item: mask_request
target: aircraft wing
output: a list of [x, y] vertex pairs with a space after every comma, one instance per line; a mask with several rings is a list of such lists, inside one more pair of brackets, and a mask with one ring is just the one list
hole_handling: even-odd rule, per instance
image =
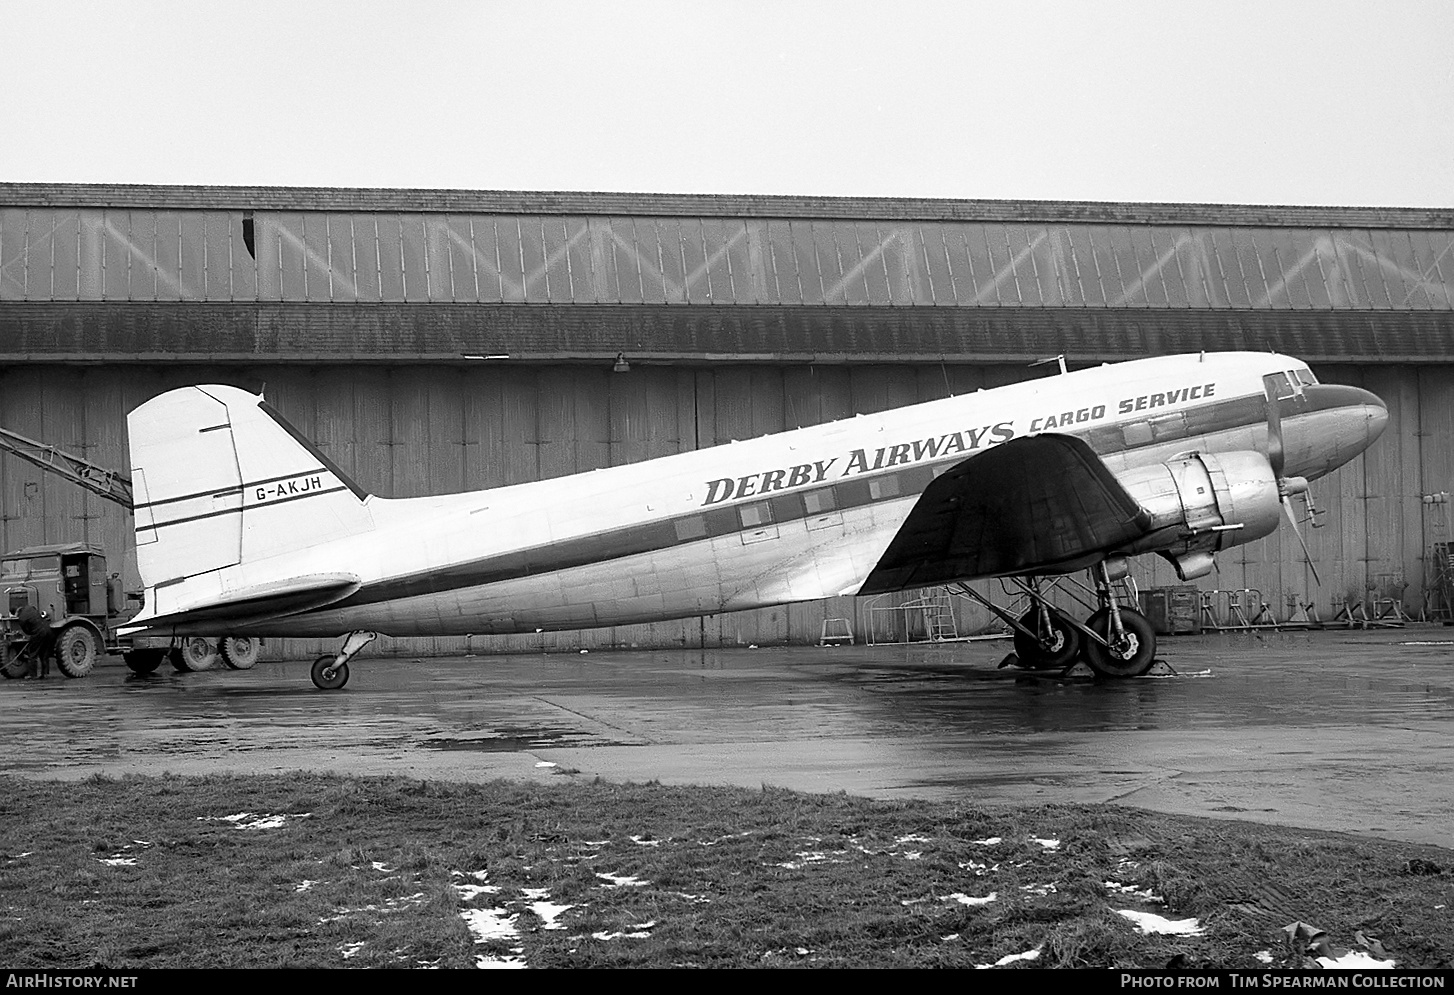
[[859, 593], [863, 594], [936, 585], [969, 578], [1069, 571], [1083, 567], [1103, 553], [1146, 533], [1151, 518], [1084, 441], [1067, 435], [1047, 434], [1011, 440], [956, 464], [927, 487]]
[[352, 574], [313, 574], [232, 590], [223, 595], [170, 605], [162, 614], [135, 617], [118, 631], [125, 634], [151, 628], [199, 624], [210, 624], [223, 628], [260, 622], [295, 614], [339, 601], [357, 591], [361, 585], [359, 577]]

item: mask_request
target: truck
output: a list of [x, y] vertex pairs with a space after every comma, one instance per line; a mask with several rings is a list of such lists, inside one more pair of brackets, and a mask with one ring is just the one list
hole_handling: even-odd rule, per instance
[[[108, 572], [104, 550], [85, 542], [25, 548], [0, 556], [0, 587], [4, 598], [0, 624], [0, 672], [6, 677], [21, 677], [32, 667], [35, 652], [53, 653], [59, 672], [74, 679], [88, 675], [103, 654], [121, 655], [129, 669], [138, 674], [151, 673], [167, 660], [179, 671], [207, 670], [218, 659], [232, 669], [250, 669], [258, 658], [258, 640], [250, 637], [227, 637], [214, 641], [197, 635], [161, 645], [155, 640], [118, 635], [116, 630], [141, 609], [141, 594], [124, 592], [120, 575]], [[34, 609], [27, 617], [44, 619], [45, 630], [27, 632], [23, 622], [27, 608]]]
[[[105, 550], [87, 542], [27, 547], [0, 556], [0, 675], [19, 678], [31, 669], [37, 654], [53, 655], [60, 672], [69, 677], [85, 677], [103, 654], [119, 654], [134, 673], [149, 674], [167, 660], [179, 671], [205, 670], [218, 660], [231, 669], [249, 669], [257, 660], [260, 643], [255, 637], [226, 636], [213, 640], [198, 635], [165, 641], [119, 636], [116, 630], [142, 609], [142, 595], [125, 592], [119, 574], [108, 573]], [[0, 450], [61, 476], [111, 502], [133, 511], [131, 482], [125, 475], [0, 427]]]

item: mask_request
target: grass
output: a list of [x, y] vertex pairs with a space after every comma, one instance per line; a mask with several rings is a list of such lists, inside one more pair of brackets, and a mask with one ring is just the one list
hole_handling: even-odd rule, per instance
[[[786, 791], [605, 784], [464, 784], [303, 775], [92, 779], [75, 784], [0, 778], [0, 963], [12, 968], [333, 967], [474, 967], [483, 960], [541, 967], [800, 966], [966, 967], [1037, 949], [1039, 959], [1014, 966], [1121, 968], [1162, 967], [1179, 954], [1188, 966], [1256, 970], [1301, 964], [1281, 928], [1298, 919], [1317, 925], [1342, 947], [1377, 938], [1401, 968], [1449, 968], [1454, 954], [1448, 928], [1454, 854], [1437, 848], [1087, 805], [992, 810], [951, 803], [890, 803]], [[1201, 936], [1142, 934], [1118, 908], [1200, 920]]]

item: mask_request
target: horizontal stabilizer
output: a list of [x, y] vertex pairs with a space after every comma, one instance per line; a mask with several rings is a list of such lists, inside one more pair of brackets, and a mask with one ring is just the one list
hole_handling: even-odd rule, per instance
[[150, 617], [139, 616], [119, 631], [123, 634], [149, 629], [215, 623], [223, 623], [230, 628], [284, 617], [324, 606], [346, 598], [358, 590], [361, 584], [359, 576], [351, 574], [316, 574], [290, 578], [232, 590], [220, 596], [189, 604], [184, 601], [170, 608], [166, 613]]

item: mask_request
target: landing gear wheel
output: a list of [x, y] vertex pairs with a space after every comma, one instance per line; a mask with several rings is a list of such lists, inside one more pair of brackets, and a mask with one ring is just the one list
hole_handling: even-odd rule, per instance
[[219, 641], [219, 651], [221, 660], [228, 669], [241, 670], [251, 669], [256, 663], [259, 653], [259, 640], [254, 637], [246, 637], [224, 636]]
[[127, 667], [134, 673], [140, 675], [146, 675], [155, 671], [167, 656], [167, 651], [156, 648], [144, 648], [125, 652], [123, 656]]
[[[1015, 651], [1022, 664], [1030, 669], [1054, 669], [1069, 665], [1080, 651], [1081, 641], [1080, 633], [1062, 616], [1051, 608], [1048, 612], [1050, 623], [1050, 632], [1042, 633], [1040, 639], [1033, 639], [1016, 630], [1014, 636]], [[1020, 618], [1020, 624], [1033, 632], [1040, 632], [1040, 609], [1033, 608]]]
[[347, 663], [333, 666], [336, 656], [332, 654], [326, 654], [317, 658], [311, 667], [311, 678], [316, 687], [322, 690], [336, 690], [341, 688], [347, 683], [349, 675]]
[[69, 677], [76, 678], [83, 677], [90, 673], [102, 651], [100, 640], [92, 630], [82, 624], [74, 624], [64, 628], [57, 639], [55, 654], [58, 666], [62, 673]]
[[1156, 646], [1155, 632], [1147, 619], [1138, 612], [1128, 609], [1119, 609], [1124, 636], [1117, 646], [1111, 634], [1110, 610], [1103, 608], [1092, 614], [1087, 621], [1087, 627], [1113, 644], [1109, 648], [1088, 640], [1085, 647], [1086, 662], [1097, 674], [1104, 677], [1119, 678], [1141, 676], [1148, 672], [1153, 665]]
[[216, 649], [211, 641], [201, 636], [188, 636], [183, 638], [179, 649], [184, 670], [191, 672], [203, 671], [211, 668], [216, 663]]

